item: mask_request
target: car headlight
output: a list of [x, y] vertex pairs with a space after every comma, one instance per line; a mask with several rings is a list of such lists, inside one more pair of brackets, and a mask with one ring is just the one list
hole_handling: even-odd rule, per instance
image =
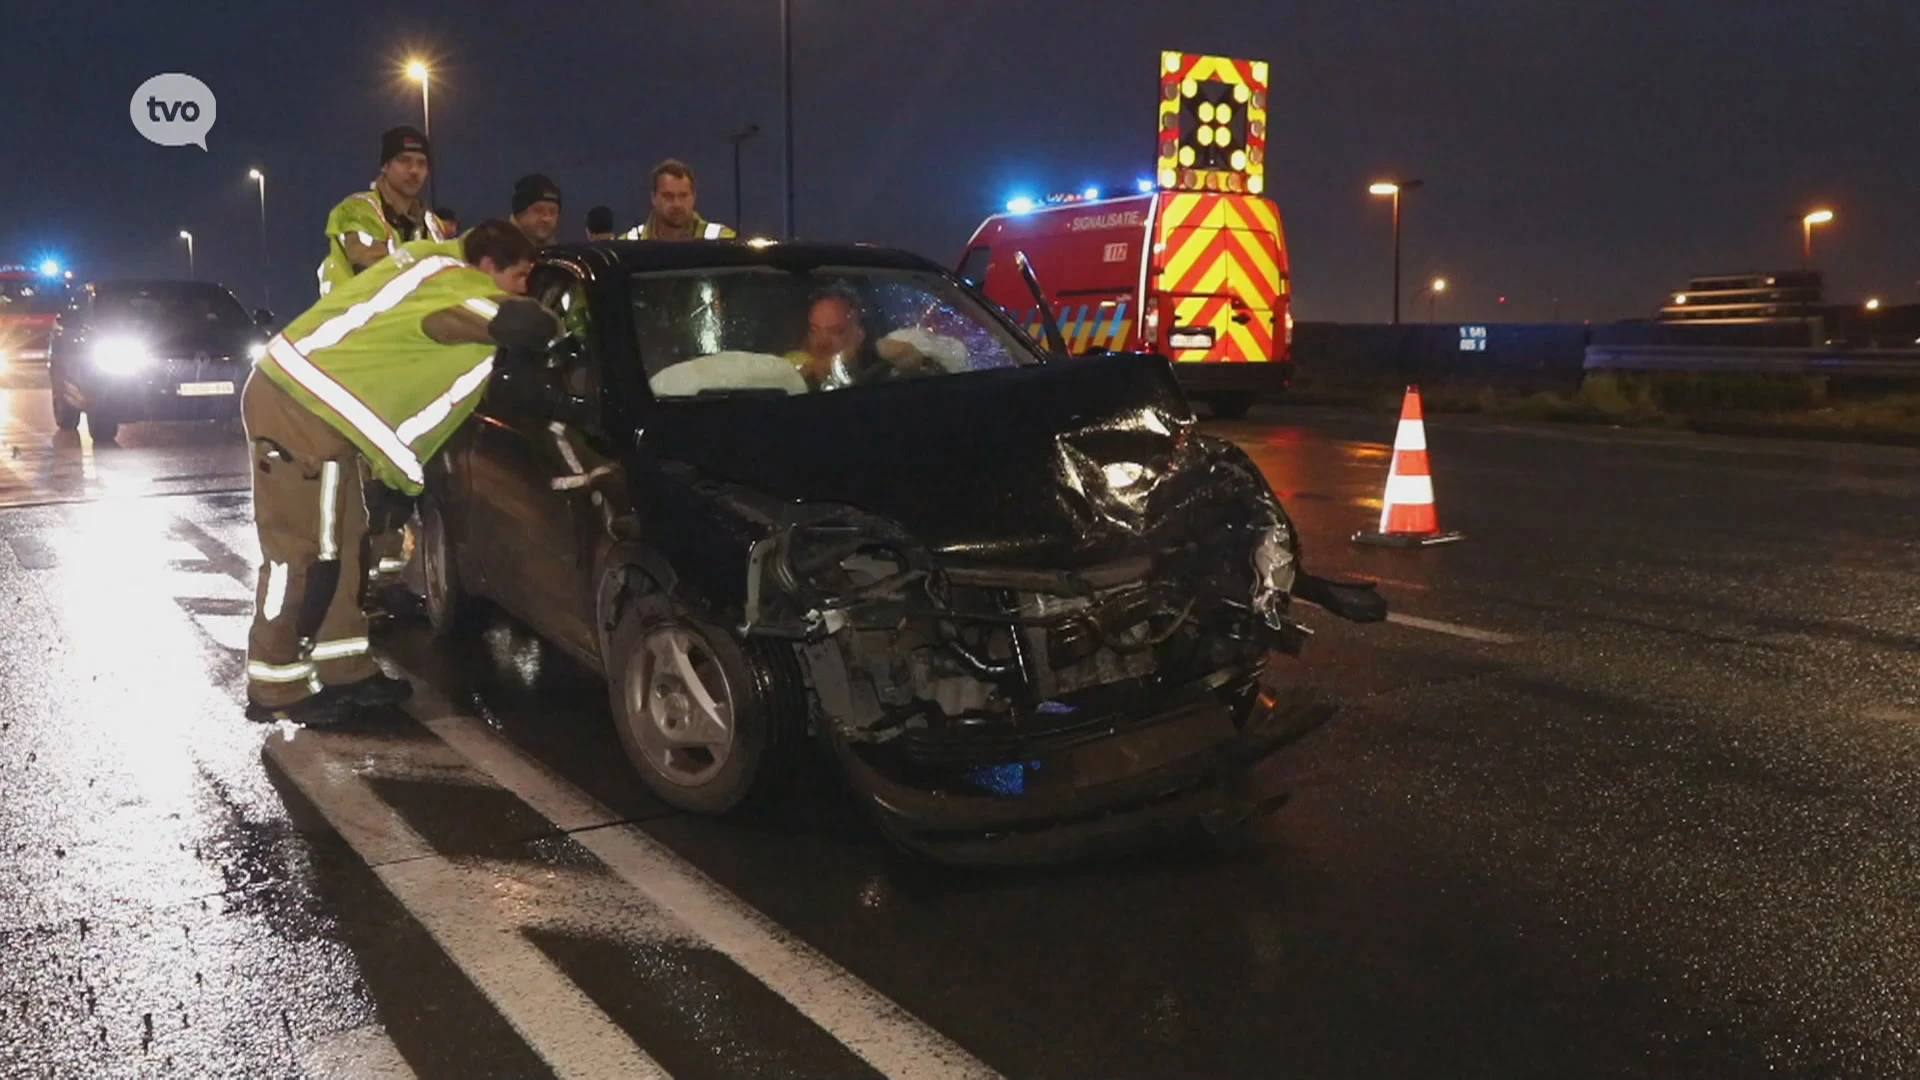
[[138, 373], [153, 365], [154, 359], [145, 343], [135, 338], [117, 337], [100, 340], [92, 349], [93, 365], [99, 370], [108, 374], [128, 376]]
[[1251, 558], [1255, 575], [1252, 596], [1254, 610], [1271, 622], [1284, 615], [1290, 604], [1290, 595], [1297, 573], [1296, 555], [1292, 529], [1283, 520], [1267, 529], [1254, 549]]
[[247, 354], [250, 361], [256, 364], [267, 356], [267, 346], [263, 343], [254, 343], [248, 347]]

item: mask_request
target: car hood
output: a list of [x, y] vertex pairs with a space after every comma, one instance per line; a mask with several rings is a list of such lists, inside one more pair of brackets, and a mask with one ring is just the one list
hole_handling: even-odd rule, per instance
[[986, 564], [1067, 568], [1143, 553], [1191, 500], [1207, 465], [1188, 445], [1193, 415], [1164, 358], [1143, 355], [1108, 355], [1019, 368], [895, 382], [788, 398], [740, 398], [662, 402], [650, 415], [640, 444], [659, 459], [692, 466], [702, 478], [745, 486], [782, 502], [847, 505], [894, 521], [931, 550], [951, 560]]

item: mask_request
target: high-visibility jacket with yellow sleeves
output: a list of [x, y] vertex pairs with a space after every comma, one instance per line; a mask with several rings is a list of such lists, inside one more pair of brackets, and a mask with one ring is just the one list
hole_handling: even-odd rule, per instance
[[[731, 228], [721, 223], [710, 223], [696, 215], [690, 225], [690, 233], [693, 238], [712, 240], [734, 238], [738, 234]], [[650, 230], [651, 218], [625, 233], [621, 238], [630, 240], [655, 239]]]
[[388, 220], [382, 198], [377, 190], [371, 188], [346, 197], [330, 211], [326, 224], [328, 254], [318, 268], [319, 295], [326, 296], [330, 290], [353, 278], [357, 271], [345, 251], [344, 238], [352, 236], [365, 246], [384, 247], [389, 255], [410, 240], [447, 240], [443, 223], [430, 211], [423, 211], [423, 235], [411, 238], [401, 235]]
[[413, 495], [424, 489], [424, 467], [477, 406], [494, 366], [494, 344], [444, 344], [431, 339], [421, 325], [427, 315], [460, 305], [491, 321], [497, 309], [498, 288], [490, 276], [453, 254], [454, 242], [423, 240], [410, 243], [332, 291], [272, 339], [259, 371], [353, 442], [366, 456], [376, 477], [389, 486]]

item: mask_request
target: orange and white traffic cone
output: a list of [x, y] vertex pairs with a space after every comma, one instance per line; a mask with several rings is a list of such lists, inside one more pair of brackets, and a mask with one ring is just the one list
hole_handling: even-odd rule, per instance
[[1392, 461], [1383, 499], [1379, 530], [1355, 533], [1354, 542], [1380, 546], [1406, 548], [1427, 546], [1461, 540], [1462, 533], [1441, 531], [1438, 524], [1424, 429], [1422, 406], [1417, 386], [1408, 386], [1393, 448]]

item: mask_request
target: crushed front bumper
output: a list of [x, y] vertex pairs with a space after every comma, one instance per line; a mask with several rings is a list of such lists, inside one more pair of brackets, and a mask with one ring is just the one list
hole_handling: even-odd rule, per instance
[[1268, 800], [1251, 790], [1251, 765], [1318, 728], [1334, 714], [1335, 707], [1307, 688], [1257, 691], [1243, 719], [1223, 700], [1191, 701], [1150, 717], [1129, 722], [1101, 738], [1035, 751], [1000, 767], [1019, 774], [1019, 793], [978, 794], [903, 782], [874, 758], [876, 747], [831, 739], [842, 768], [890, 838], [905, 848], [933, 861], [970, 866], [1019, 865], [1097, 857], [1159, 845], [1202, 828], [1219, 833], [1246, 821]]

